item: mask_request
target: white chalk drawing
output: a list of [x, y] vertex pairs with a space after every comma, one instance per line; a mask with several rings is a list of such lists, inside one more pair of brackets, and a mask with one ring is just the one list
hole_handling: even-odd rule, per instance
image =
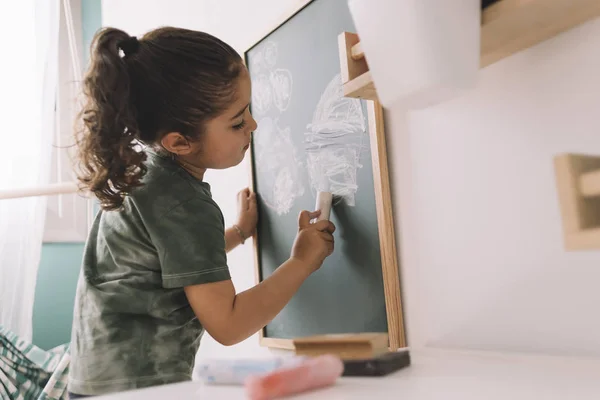
[[258, 174], [263, 178], [260, 189], [263, 202], [270, 208], [276, 211], [279, 216], [289, 213], [296, 199], [304, 194], [305, 190], [300, 175], [301, 167], [291, 135], [290, 127], [281, 128], [277, 125], [277, 121], [269, 117], [264, 117], [258, 123], [258, 127], [254, 134], [256, 147], [257, 157], [261, 162], [256, 164]]
[[253, 51], [253, 54], [250, 61], [250, 67], [253, 71], [258, 72], [263, 70], [271, 70], [276, 64], [278, 51], [277, 44], [271, 41], [265, 43], [260, 50]]
[[256, 52], [251, 59], [250, 63], [253, 73], [258, 75], [253, 81], [252, 99], [253, 111], [259, 118], [268, 112], [272, 104], [281, 112], [287, 110], [290, 104], [292, 92], [293, 82], [292, 75], [290, 71], [286, 69], [274, 69], [277, 61], [277, 45], [273, 42], [267, 42], [264, 47]]
[[273, 68], [276, 64], [277, 60], [278, 50], [277, 44], [271, 41], [265, 42], [264, 51], [264, 55], [263, 59], [265, 68], [269, 69]]
[[258, 174], [265, 178], [262, 183], [261, 193], [264, 203], [281, 215], [289, 213], [296, 199], [305, 193], [300, 172], [306, 167], [312, 191], [331, 191], [339, 201], [343, 201], [350, 206], [355, 206], [355, 195], [358, 191], [357, 172], [361, 167], [361, 153], [366, 148], [367, 134], [365, 118], [360, 100], [344, 97], [340, 73], [335, 75], [326, 87], [315, 109], [312, 121], [307, 127], [305, 138], [306, 161], [305, 165], [299, 161], [289, 127], [279, 127], [276, 119], [264, 116], [274, 106], [279, 115], [290, 107], [293, 88], [293, 77], [289, 70], [281, 68], [274, 69], [277, 62], [277, 45], [273, 42], [267, 42], [262, 49], [254, 54], [251, 64], [257, 77], [253, 82], [253, 93], [252, 98], [253, 112], [260, 119], [255, 135], [259, 135], [255, 141], [257, 158], [262, 161], [256, 164]]
[[361, 165], [361, 153], [366, 147], [367, 134], [365, 118], [360, 100], [343, 97], [341, 77], [338, 73], [329, 83], [322, 95], [314, 113], [312, 123], [308, 124], [305, 136], [305, 147], [307, 155], [307, 167], [311, 188], [314, 192], [319, 191], [329, 191], [350, 206], [355, 206], [355, 195], [358, 189], [357, 172]]
[[269, 79], [266, 74], [260, 74], [257, 78], [253, 83], [252, 94], [252, 109], [253, 113], [258, 117], [260, 117], [270, 110], [272, 99], [272, 93], [271, 84]]
[[260, 71], [262, 68], [264, 61], [264, 54], [262, 50], [259, 50], [254, 53], [249, 61], [250, 61], [250, 69], [253, 71]]
[[277, 69], [272, 71], [269, 78], [273, 96], [273, 103], [280, 112], [284, 112], [289, 106], [291, 100], [293, 81], [291, 72], [286, 69]]

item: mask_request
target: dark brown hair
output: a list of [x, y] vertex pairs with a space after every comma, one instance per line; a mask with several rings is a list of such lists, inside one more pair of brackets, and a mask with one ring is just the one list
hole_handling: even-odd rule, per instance
[[170, 27], [164, 27], [149, 32], [139, 40], [116, 28], [104, 28], [96, 34], [92, 44], [91, 63], [83, 84], [85, 104], [81, 113], [82, 128], [78, 136], [79, 179], [83, 186], [95, 194], [104, 210], [120, 209], [126, 195], [139, 185], [146, 171], [144, 164], [145, 154], [138, 146], [137, 141], [150, 145], [155, 144], [168, 132], [178, 132], [192, 140], [197, 139], [207, 121], [221, 114], [234, 99], [236, 81], [243, 67], [241, 57], [229, 45], [206, 33]]

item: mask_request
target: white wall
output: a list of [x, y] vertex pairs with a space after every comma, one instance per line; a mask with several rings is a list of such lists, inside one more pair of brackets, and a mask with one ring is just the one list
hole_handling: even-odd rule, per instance
[[418, 327], [421, 343], [434, 346], [537, 351], [573, 354], [600, 353], [600, 320], [596, 309], [600, 303], [600, 252], [570, 253], [564, 251], [552, 160], [555, 154], [568, 151], [600, 153], [600, 18], [480, 71], [478, 88], [455, 100], [427, 110], [412, 113], [406, 121], [412, 162], [413, 235], [416, 246], [416, 262], [410, 265], [409, 282], [416, 294], [411, 300], [420, 303], [408, 311], [419, 310]]
[[[398, 110], [388, 114], [388, 148], [401, 253], [403, 296], [411, 346], [433, 346], [578, 354], [592, 352], [600, 355], [600, 319], [596, 315], [596, 304], [600, 304], [600, 290], [595, 289], [600, 278], [600, 252], [567, 253], [562, 250], [559, 213], [553, 178], [552, 155], [562, 151], [600, 152], [600, 20], [596, 20], [482, 70], [478, 87], [458, 99], [408, 116]], [[296, 0], [128, 0], [103, 0], [103, 24], [120, 27], [135, 35], [164, 24], [208, 31], [243, 51], [248, 42], [259, 38]], [[211, 173], [207, 179], [213, 182], [214, 195], [230, 224], [235, 217], [235, 193], [248, 183], [248, 164], [230, 170]], [[241, 291], [254, 283], [251, 245], [232, 252], [230, 262], [236, 286]], [[254, 337], [238, 346], [223, 349], [210, 340], [203, 340], [200, 356], [247, 356], [267, 354]]]

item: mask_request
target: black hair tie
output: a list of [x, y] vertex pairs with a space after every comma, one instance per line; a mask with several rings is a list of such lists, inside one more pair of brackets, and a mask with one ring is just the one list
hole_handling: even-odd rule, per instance
[[123, 51], [124, 55], [125, 56], [129, 56], [137, 52], [139, 48], [140, 43], [137, 38], [138, 37], [132, 36], [118, 43], [118, 47]]

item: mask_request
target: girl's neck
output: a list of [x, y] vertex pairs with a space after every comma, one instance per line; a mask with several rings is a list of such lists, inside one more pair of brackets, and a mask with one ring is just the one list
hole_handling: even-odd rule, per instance
[[186, 158], [180, 156], [176, 159], [180, 166], [186, 170], [186, 171], [199, 180], [202, 181], [205, 173], [206, 172], [206, 168], [199, 167], [184, 159]]

